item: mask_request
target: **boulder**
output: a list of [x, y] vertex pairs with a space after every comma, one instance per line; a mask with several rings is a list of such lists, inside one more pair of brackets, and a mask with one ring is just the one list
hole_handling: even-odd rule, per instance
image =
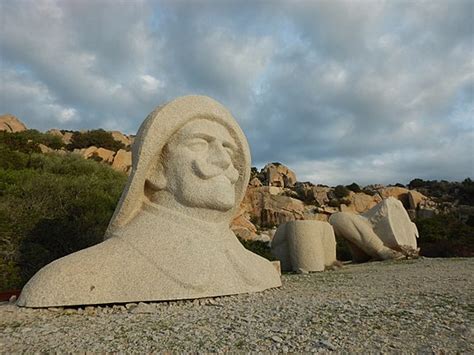
[[428, 199], [426, 196], [419, 192], [415, 190], [411, 190], [407, 192], [408, 198], [409, 209], [416, 210], [419, 206], [421, 202], [426, 200]]
[[45, 145], [40, 143], [39, 145], [38, 143], [38, 146], [41, 152], [42, 153], [44, 154], [53, 152], [54, 150]]
[[322, 221], [327, 222], [329, 218], [327, 214], [321, 213], [319, 212], [319, 208], [315, 208], [314, 206], [305, 206], [304, 216], [303, 220], [311, 220]]
[[47, 133], [56, 136], [60, 137], [62, 140], [65, 145], [66, 143], [66, 145], [71, 143], [71, 141], [73, 133], [69, 132], [62, 133], [59, 129], [51, 129], [46, 132]]
[[266, 176], [269, 187], [270, 186], [282, 187], [281, 188], [294, 186], [296, 182], [296, 177], [295, 173], [285, 166], [281, 164], [277, 163], [270, 163], [265, 166], [262, 171]]
[[243, 207], [248, 214], [251, 220], [260, 226], [275, 226], [288, 221], [303, 219], [305, 210], [303, 202], [297, 199], [281, 195], [272, 195], [268, 186], [254, 188], [250, 186], [247, 190], [243, 203]]
[[320, 205], [318, 206], [323, 206], [327, 204], [330, 200], [328, 194], [331, 190], [331, 188], [323, 186], [313, 186], [312, 188], [312, 192], [314, 200]]
[[231, 229], [236, 235], [242, 239], [247, 240], [257, 240], [257, 229], [254, 224], [249, 221], [244, 214], [240, 214], [234, 218], [231, 224]]
[[127, 147], [131, 145], [130, 139], [125, 135], [122, 133], [118, 131], [111, 131], [110, 133], [115, 140], [122, 143]]
[[336, 243], [333, 229], [329, 223], [318, 221], [293, 221], [280, 225], [272, 241], [272, 253], [280, 262], [282, 271], [293, 271], [302, 273], [320, 271], [324, 271], [326, 267], [333, 265], [336, 261]]
[[348, 198], [350, 199], [352, 209], [357, 213], [362, 213], [367, 211], [382, 201], [382, 198], [378, 195], [373, 195], [373, 196], [363, 193], [357, 193], [351, 192]]
[[129, 152], [123, 149], [121, 149], [117, 151], [113, 160], [112, 167], [116, 170], [121, 172], [128, 173], [130, 169], [131, 165], [131, 152]]
[[21, 122], [18, 118], [13, 115], [7, 113], [7, 114], [0, 115], [0, 131], [5, 131], [10, 133], [21, 132], [27, 130], [27, 128], [25, 124]]
[[383, 199], [386, 199], [390, 197], [393, 197], [397, 199], [402, 202], [402, 203], [405, 208], [409, 208], [409, 199], [408, 194], [409, 190], [405, 188], [394, 186], [390, 186], [392, 187], [387, 187], [379, 188], [377, 191]]
[[65, 145], [66, 144], [70, 144], [72, 140], [73, 133], [71, 132], [64, 132], [63, 135], [62, 139]]
[[80, 153], [83, 158], [87, 159], [93, 156], [93, 155], [98, 149], [98, 148], [94, 146], [89, 146], [91, 147], [85, 148], [80, 150]]
[[62, 132], [58, 129], [51, 129], [47, 131], [46, 132], [46, 133], [52, 135], [57, 136], [61, 138], [63, 137], [63, 136]]
[[249, 185], [250, 186], [255, 187], [259, 187], [263, 186], [262, 182], [256, 177], [254, 177], [254, 178], [250, 180]]
[[103, 148], [99, 148], [92, 154], [94, 155], [101, 158], [103, 162], [110, 163], [112, 163], [114, 159], [115, 152], [114, 151]]

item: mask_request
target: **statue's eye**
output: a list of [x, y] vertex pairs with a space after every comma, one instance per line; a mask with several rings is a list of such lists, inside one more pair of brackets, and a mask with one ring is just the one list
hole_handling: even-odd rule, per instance
[[235, 153], [234, 147], [229, 144], [225, 144], [224, 142], [223, 146], [225, 150], [226, 150], [230, 157], [233, 157]]
[[202, 152], [207, 150], [208, 148], [208, 143], [205, 139], [201, 138], [192, 138], [189, 142], [188, 140], [187, 146], [189, 149], [195, 152]]

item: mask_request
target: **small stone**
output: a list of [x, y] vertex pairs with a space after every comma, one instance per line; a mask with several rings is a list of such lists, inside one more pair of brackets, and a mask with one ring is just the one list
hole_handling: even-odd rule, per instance
[[278, 343], [284, 342], [282, 341], [284, 340], [280, 337], [275, 335], [271, 337], [272, 340]]
[[333, 344], [326, 340], [320, 340], [319, 343], [326, 348], [333, 351], [336, 350], [335, 346]]
[[16, 295], [12, 295], [9, 299], [9, 303], [15, 303], [17, 299], [17, 296]]

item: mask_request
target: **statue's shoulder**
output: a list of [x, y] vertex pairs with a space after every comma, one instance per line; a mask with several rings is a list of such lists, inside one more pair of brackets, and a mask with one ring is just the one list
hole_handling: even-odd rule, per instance
[[36, 273], [25, 286], [22, 291], [18, 303], [19, 306], [35, 307], [46, 307], [55, 306], [60, 304], [67, 305], [69, 297], [73, 296], [87, 299], [86, 295], [93, 293], [95, 288], [99, 286], [111, 269], [117, 269], [124, 260], [118, 256], [119, 252], [120, 242], [112, 238], [96, 245], [68, 255], [56, 260], [45, 266]]

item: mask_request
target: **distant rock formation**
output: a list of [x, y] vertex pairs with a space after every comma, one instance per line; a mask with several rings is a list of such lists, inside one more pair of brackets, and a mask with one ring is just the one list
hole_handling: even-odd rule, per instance
[[27, 129], [26, 125], [22, 122], [15, 116], [7, 113], [7, 114], [0, 115], [0, 131], [5, 131], [10, 133], [21, 132], [27, 130]]
[[262, 171], [265, 175], [268, 186], [272, 186], [284, 188], [285, 187], [292, 187], [296, 182], [296, 177], [295, 173], [285, 166], [279, 163], [270, 163], [265, 166]]
[[58, 129], [51, 129], [46, 132], [47, 133], [56, 136], [60, 137], [62, 140], [65, 145], [66, 143], [66, 145], [71, 143], [71, 138], [72, 140], [73, 133], [69, 132], [62, 132]]

